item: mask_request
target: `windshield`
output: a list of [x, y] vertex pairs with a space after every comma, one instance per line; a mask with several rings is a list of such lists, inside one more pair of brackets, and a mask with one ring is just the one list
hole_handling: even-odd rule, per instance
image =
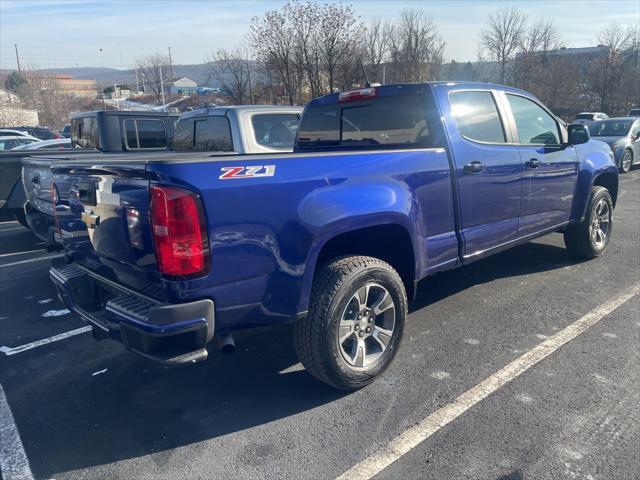
[[620, 136], [618, 137], [626, 136], [634, 120], [606, 120], [604, 121], [599, 121], [592, 124], [589, 128], [591, 136]]

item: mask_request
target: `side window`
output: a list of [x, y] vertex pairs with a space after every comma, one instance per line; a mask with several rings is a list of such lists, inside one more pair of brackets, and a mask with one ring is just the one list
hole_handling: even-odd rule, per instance
[[136, 121], [138, 136], [139, 148], [143, 149], [156, 148], [166, 148], [167, 146], [164, 123], [160, 120], [144, 120], [138, 119]]
[[561, 143], [557, 123], [553, 117], [542, 108], [534, 102], [526, 98], [516, 95], [506, 94], [514, 116], [519, 137], [521, 144], [559, 145]]
[[176, 125], [172, 141], [173, 149], [179, 151], [189, 151], [193, 150], [194, 138], [195, 122], [194, 118], [179, 120]]
[[452, 112], [461, 135], [471, 140], [488, 143], [506, 143], [506, 138], [502, 122], [499, 115], [497, 106], [491, 92], [485, 91], [463, 91], [459, 92], [451, 92], [450, 97]]
[[211, 116], [201, 120], [197, 120], [195, 127], [195, 138], [193, 148], [194, 151], [233, 151], [233, 146], [229, 122], [227, 118], [222, 116]]
[[253, 115], [251, 119], [256, 143], [269, 148], [280, 149], [292, 149], [299, 122], [299, 116], [295, 114], [261, 114], [257, 115]]
[[73, 128], [72, 141], [81, 148], [85, 149], [96, 148], [98, 147], [98, 141], [97, 126], [95, 118], [87, 117], [86, 117], [73, 121]]
[[138, 148], [138, 144], [136, 128], [135, 121], [129, 119], [124, 121], [125, 139], [127, 148], [136, 149]]
[[126, 119], [124, 125], [126, 144], [128, 149], [156, 149], [166, 148], [167, 144], [166, 140], [164, 123], [160, 120]]

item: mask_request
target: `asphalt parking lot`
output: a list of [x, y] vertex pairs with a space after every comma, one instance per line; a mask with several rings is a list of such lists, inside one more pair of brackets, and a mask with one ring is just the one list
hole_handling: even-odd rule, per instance
[[[569, 258], [557, 233], [470, 265], [423, 281], [406, 329], [404, 343], [390, 370], [375, 384], [353, 394], [339, 393], [309, 377], [296, 360], [289, 326], [238, 334], [236, 354], [223, 355], [212, 348], [207, 362], [169, 369], [135, 356], [113, 341], [95, 342], [78, 317], [65, 311], [48, 279], [49, 253], [18, 223], [0, 223], [0, 463], [4, 480], [19, 478], [167, 478], [226, 478], [319, 479], [339, 477], [362, 478], [579, 479], [627, 479], [640, 477], [640, 253], [640, 168], [622, 177], [611, 245], [603, 257], [586, 263]], [[392, 451], [391, 461], [377, 463], [392, 442], [438, 412], [456, 410], [465, 393], [584, 318], [591, 322], [588, 328], [477, 401], [422, 436], [405, 452]], [[368, 458], [377, 466], [365, 476], [352, 468]], [[601, 309], [627, 291], [624, 303]]]

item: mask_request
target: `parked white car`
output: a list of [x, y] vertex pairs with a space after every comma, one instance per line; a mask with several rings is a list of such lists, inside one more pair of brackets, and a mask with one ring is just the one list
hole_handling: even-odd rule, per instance
[[609, 118], [608, 114], [601, 112], [582, 112], [577, 115], [572, 123], [576, 124], [580, 124], [588, 126], [592, 123], [596, 121], [605, 120]]
[[13, 129], [2, 128], [1, 130], [0, 128], [0, 136], [23, 136], [32, 137], [26, 131]]
[[35, 142], [39, 142], [40, 140], [36, 138], [28, 136], [10, 135], [0, 136], [0, 151], [4, 151], [11, 150], [23, 145], [30, 144]]
[[61, 138], [63, 139], [58, 139], [39, 141], [27, 144], [25, 144], [15, 148], [15, 150], [25, 150], [48, 149], [66, 149], [73, 148], [71, 142], [71, 138]]

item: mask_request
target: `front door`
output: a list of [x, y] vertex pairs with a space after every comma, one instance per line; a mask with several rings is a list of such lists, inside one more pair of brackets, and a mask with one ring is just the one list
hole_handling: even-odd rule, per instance
[[578, 158], [574, 147], [563, 144], [559, 125], [555, 118], [541, 106], [530, 99], [516, 94], [506, 94], [507, 102], [510, 107], [516, 127], [519, 153], [525, 168], [521, 216], [518, 236], [522, 237], [559, 226], [569, 221], [578, 171]]

